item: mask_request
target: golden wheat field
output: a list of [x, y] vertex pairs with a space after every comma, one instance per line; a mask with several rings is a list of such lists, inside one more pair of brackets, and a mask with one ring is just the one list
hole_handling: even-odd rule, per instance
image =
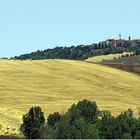
[[[7, 133], [18, 133], [18, 129], [22, 121], [22, 115], [28, 111], [30, 107], [35, 106], [40, 106], [44, 111], [46, 116], [50, 113], [57, 111], [63, 113], [69, 108], [71, 104], [75, 103], [80, 100], [85, 99], [95, 100], [100, 110], [106, 109], [110, 110], [114, 115], [128, 108], [132, 108], [137, 115], [138, 111], [138, 107], [140, 107], [140, 79], [139, 75], [134, 74], [116, 69], [96, 64], [87, 63], [87, 62], [67, 60], [36, 60], [32, 61], [28, 60], [23, 61], [15, 60], [0, 60], [0, 134], [4, 134], [7, 127], [11, 127], [10, 128]], [[12, 127], [16, 127], [16, 130], [12, 130], [11, 131]]]
[[91, 62], [96, 62], [94, 63], [102, 62], [104, 60], [110, 60], [114, 59], [114, 56], [117, 60], [117, 58], [122, 56], [123, 55], [129, 54], [127, 55], [133, 54], [133, 52], [125, 52], [118, 54], [114, 54], [102, 55], [98, 56], [90, 57], [84, 61]]

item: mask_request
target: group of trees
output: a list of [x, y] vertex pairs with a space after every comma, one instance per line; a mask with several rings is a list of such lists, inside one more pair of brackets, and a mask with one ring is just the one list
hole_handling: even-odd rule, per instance
[[39, 51], [33, 52], [29, 54], [24, 54], [19, 56], [15, 56], [14, 59], [23, 59], [21, 60], [30, 59], [34, 59], [32, 60], [41, 59], [67, 59], [80, 60], [84, 60], [88, 58], [93, 56], [104, 55], [110, 54], [121, 53], [125, 51], [132, 51], [136, 53], [136, 55], [140, 54], [140, 43], [137, 43], [137, 45], [133, 47], [131, 43], [128, 43], [121, 45], [118, 44], [117, 47], [111, 46], [111, 44], [105, 44], [97, 43], [99, 44], [86, 45], [82, 45], [67, 47], [56, 47], [52, 49], [47, 49], [43, 51]]
[[121, 54], [123, 55], [116, 57], [118, 58], [114, 57], [114, 59], [119, 59], [128, 57], [135, 56], [136, 56], [136, 53], [131, 53], [129, 54]]
[[32, 59], [34, 60], [39, 59], [37, 60], [42, 59], [65, 59], [80, 60], [84, 60], [88, 58], [89, 57], [100, 55], [104, 55], [117, 53], [121, 53], [125, 51], [125, 49], [123, 48], [96, 48], [91, 45], [78, 45], [80, 46], [63, 47], [57, 47], [52, 49], [48, 49], [43, 51], [39, 51], [39, 50], [35, 52], [33, 52], [29, 54], [24, 54], [19, 56], [15, 56], [14, 59], [23, 59], [21, 60]]
[[46, 121], [45, 122], [45, 117], [40, 107], [32, 107], [29, 111], [28, 113], [23, 116], [23, 123], [21, 127], [21, 131], [22, 131], [26, 138], [30, 138], [35, 139], [35, 138], [48, 139], [99, 139], [129, 139], [136, 138], [134, 139], [140, 138], [140, 118], [135, 118], [133, 115], [133, 111], [130, 109], [122, 113], [117, 116], [112, 116], [110, 111], [100, 111], [97, 106], [95, 102], [91, 101], [85, 99], [85, 100], [80, 101], [76, 104], [74, 104], [68, 109], [66, 113], [62, 114], [61, 114], [57, 112], [54, 113], [49, 115]]

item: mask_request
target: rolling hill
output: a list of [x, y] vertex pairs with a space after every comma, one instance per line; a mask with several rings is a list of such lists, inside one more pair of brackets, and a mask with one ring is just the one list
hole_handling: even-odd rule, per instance
[[117, 60], [119, 60], [118, 57], [121, 57], [123, 55], [127, 55], [128, 54], [129, 55], [133, 53], [131, 52], [125, 52], [118, 54], [114, 54], [102, 55], [98, 56], [90, 57], [84, 61], [89, 62], [91, 62], [98, 63], [103, 61], [114, 60], [114, 56]]
[[[94, 63], [98, 63], [108, 66], [115, 68], [116, 68], [127, 71], [136, 73], [140, 74], [140, 55], [132, 56], [133, 52], [125, 52], [121, 54], [115, 54], [103, 55], [99, 56], [91, 57], [85, 60], [87, 62]], [[126, 55], [130, 55], [126, 57], [125, 57]], [[123, 54], [123, 58], [122, 56]]]
[[140, 79], [139, 75], [134, 74], [116, 69], [96, 64], [87, 63], [87, 62], [67, 60], [53, 60], [35, 60], [34, 61], [28, 60], [21, 61], [19, 60], [0, 60], [0, 134], [4, 134], [8, 126], [17, 128], [16, 131], [10, 131], [10, 133], [18, 133], [17, 129], [20, 125], [22, 120], [22, 115], [28, 111], [31, 106], [39, 106], [42, 108], [46, 115], [55, 111], [58, 111], [62, 113], [66, 111], [70, 105], [82, 99], [88, 99], [96, 101], [100, 109], [108, 109], [114, 114], [120, 113], [120, 112], [128, 108], [132, 108], [136, 116], [138, 112], [138, 107], [140, 107]]
[[140, 64], [140, 55], [135, 55], [137, 56], [125, 57], [120, 59], [110, 60], [106, 60], [102, 62], [104, 63], [109, 63], [122, 64]]

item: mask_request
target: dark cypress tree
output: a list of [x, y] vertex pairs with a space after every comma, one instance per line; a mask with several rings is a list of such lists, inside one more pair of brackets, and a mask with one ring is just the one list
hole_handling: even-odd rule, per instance
[[41, 125], [44, 124], [45, 120], [44, 113], [42, 112], [40, 107], [33, 107], [31, 108], [30, 108], [29, 112], [23, 116], [23, 123], [21, 127], [21, 131], [22, 131], [26, 138], [33, 139], [39, 138], [40, 136], [39, 137], [39, 133], [38, 131]]

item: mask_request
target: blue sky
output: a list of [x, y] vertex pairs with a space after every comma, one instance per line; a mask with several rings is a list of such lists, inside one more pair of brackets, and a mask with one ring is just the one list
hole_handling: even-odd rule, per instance
[[10, 57], [38, 50], [43, 50], [48, 48], [52, 48], [56, 46], [68, 46], [82, 44], [89, 44], [107, 39], [108, 38], [118, 38], [118, 34], [121, 33], [123, 38], [128, 38], [129, 34], [134, 38], [140, 38], [140, 0], [0, 0], [0, 57]]

